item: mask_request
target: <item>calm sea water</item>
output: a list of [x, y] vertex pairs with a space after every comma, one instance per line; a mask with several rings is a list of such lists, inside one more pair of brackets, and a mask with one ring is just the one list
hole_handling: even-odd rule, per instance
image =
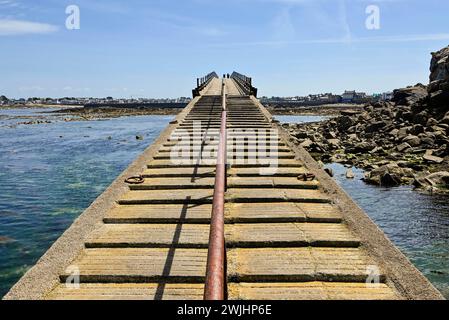
[[[4, 294], [37, 260], [85, 208], [154, 140], [173, 117], [169, 116], [152, 116], [130, 117], [98, 121], [78, 122], [64, 122], [58, 121], [48, 124], [14, 126], [17, 122], [29, 121], [10, 117], [39, 116], [40, 110], [0, 110], [0, 297]], [[405, 187], [387, 189], [370, 186], [360, 181], [363, 172], [356, 169], [357, 179], [349, 180], [344, 177], [345, 169], [342, 165], [332, 165], [337, 181], [386, 233], [389, 237], [434, 284], [449, 298], [449, 202], [447, 197], [425, 196]], [[280, 116], [276, 118], [283, 122], [315, 122], [323, 118], [310, 116]], [[145, 140], [136, 140], [136, 135], [143, 135]], [[57, 117], [51, 120], [61, 120]]]
[[[159, 134], [173, 116], [150, 116], [128, 117], [99, 121], [71, 122], [54, 122], [50, 124], [26, 125], [11, 126], [19, 122], [29, 121], [26, 116], [39, 116], [42, 110], [0, 110], [0, 297], [4, 294], [71, 224], [74, 220]], [[144, 136], [144, 140], [137, 140], [136, 135]], [[12, 117], [25, 117], [16, 119]]]

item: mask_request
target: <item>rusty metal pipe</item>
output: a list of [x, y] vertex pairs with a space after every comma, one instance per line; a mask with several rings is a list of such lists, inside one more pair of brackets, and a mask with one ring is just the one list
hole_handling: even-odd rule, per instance
[[215, 182], [211, 218], [209, 241], [209, 245], [204, 293], [204, 300], [224, 300], [226, 291], [225, 258], [226, 253], [224, 231], [224, 213], [226, 182], [226, 154], [227, 142], [226, 135], [227, 119], [226, 102], [225, 85], [223, 82], [223, 88], [222, 92], [223, 98], [223, 107], [221, 117], [220, 138], [217, 158]]

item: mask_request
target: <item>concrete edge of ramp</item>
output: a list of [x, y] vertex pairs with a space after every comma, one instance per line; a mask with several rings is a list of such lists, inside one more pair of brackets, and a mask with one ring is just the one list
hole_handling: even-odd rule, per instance
[[179, 113], [173, 121], [177, 120], [177, 123], [170, 123], [145, 151], [138, 156], [112, 183], [71, 225], [52, 245], [40, 259], [36, 263], [10, 290], [3, 298], [3, 300], [42, 300], [55, 287], [60, 283], [59, 276], [79, 254], [84, 247], [85, 242], [91, 232], [101, 226], [104, 216], [108, 213], [110, 209], [117, 205], [117, 201], [129, 190], [129, 186], [123, 181], [129, 177], [141, 174], [147, 167], [149, 159], [156, 155], [162, 143], [166, 141], [173, 131], [200, 98], [200, 95], [191, 101], [187, 107]]
[[[445, 300], [443, 296], [430, 282], [388, 238], [385, 234], [371, 219], [337, 183], [336, 181], [327, 174], [304, 148], [295, 144], [288, 132], [283, 129], [278, 123], [273, 123], [275, 127], [279, 130], [279, 135], [291, 148], [296, 155], [304, 164], [310, 172], [314, 173], [317, 178], [321, 183], [321, 187], [332, 202], [341, 210], [344, 222], [347, 224], [351, 231], [361, 239], [362, 247], [387, 275], [387, 283], [395, 287], [397, 291], [407, 299], [414, 300]], [[253, 102], [261, 108], [262, 112], [270, 121], [273, 117], [260, 102], [260, 101], [251, 95]]]

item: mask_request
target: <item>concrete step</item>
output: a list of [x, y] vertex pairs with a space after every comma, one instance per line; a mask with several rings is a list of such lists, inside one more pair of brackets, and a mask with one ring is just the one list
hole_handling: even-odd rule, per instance
[[[294, 177], [229, 177], [227, 182], [228, 184], [228, 188], [285, 188], [310, 189], [317, 189], [320, 184], [316, 181], [301, 181]], [[173, 189], [189, 189], [214, 188], [215, 181], [215, 177], [209, 177], [198, 179], [193, 179], [188, 177], [178, 178], [180, 177], [168, 178], [146, 178], [143, 184], [129, 185], [131, 190], [150, 190]]]
[[227, 201], [237, 203], [278, 202], [284, 202], [321, 203], [329, 203], [329, 200], [325, 194], [317, 190], [306, 190], [287, 188], [277, 188], [267, 189], [262, 192], [257, 188], [252, 189], [250, 188], [229, 188], [225, 197]]
[[[385, 284], [380, 284], [370, 287], [363, 283], [320, 282], [317, 281], [313, 282], [274, 283], [229, 283], [228, 288], [228, 292], [230, 300], [394, 300], [399, 299], [399, 295]], [[171, 292], [169, 290], [168, 295], [169, 297]]]
[[[76, 259], [71, 265], [78, 267], [80, 272], [80, 282], [121, 283], [139, 283], [157, 281], [166, 281], [172, 283], [204, 283], [205, 278], [207, 255], [207, 249], [142, 248], [96, 248], [83, 250], [81, 256]], [[70, 274], [63, 273], [60, 278], [63, 283]]]
[[[240, 147], [235, 145], [229, 144], [227, 151], [230, 152], [242, 151], [249, 152], [266, 152], [271, 150], [274, 152], [291, 152], [291, 149], [285, 146], [274, 146], [272, 147], [268, 146], [264, 146], [258, 147], [256, 143], [256, 145], [244, 145]], [[170, 147], [166, 147], [164, 146], [159, 149], [159, 153], [168, 153], [175, 152], [181, 148], [191, 147], [186, 150], [190, 150], [191, 152], [210, 151], [216, 151], [218, 148], [218, 144], [211, 144], [203, 146], [199, 145], [192, 146], [188, 145], [178, 146], [179, 145], [174, 145]]]
[[[228, 190], [225, 197], [226, 201], [237, 203], [241, 202], [245, 203], [252, 202], [266, 203], [269, 202], [284, 202], [321, 203], [329, 203], [328, 198], [321, 192], [317, 190], [273, 188], [267, 188], [265, 192], [261, 192], [260, 188], [255, 189], [247, 188], [241, 188], [239, 189], [233, 188]], [[118, 204], [177, 204], [182, 203], [186, 204], [201, 203], [211, 203], [213, 198], [213, 189], [172, 189], [168, 190], [132, 190], [124, 194]]]
[[[235, 168], [250, 167], [271, 167], [273, 172], [277, 172], [280, 167], [296, 167], [300, 166], [299, 162], [293, 159], [279, 159], [275, 158], [247, 159], [229, 159], [228, 164]], [[148, 164], [148, 168], [152, 168], [189, 167], [216, 167], [216, 159], [212, 159], [188, 160], [179, 159], [179, 161], [169, 160], [153, 160]]]
[[[314, 223], [257, 223], [253, 224], [229, 224], [225, 225], [226, 248], [297, 247], [356, 247], [360, 246], [360, 240], [352, 235], [346, 226], [342, 224]], [[91, 234], [86, 243], [86, 248], [167, 248], [171, 247], [182, 248], [208, 248], [210, 226], [206, 224], [106, 224]]]
[[[359, 248], [310, 248], [237, 248], [227, 250], [228, 272], [229, 282], [296, 282], [313, 281], [356, 282], [365, 283], [367, 276], [367, 267], [375, 264]], [[207, 249], [159, 248], [92, 248], [83, 250], [81, 255], [71, 264], [80, 270], [80, 282], [125, 283], [159, 282], [163, 281], [169, 283], [203, 283], [205, 278], [207, 255]], [[69, 274], [63, 273], [60, 281], [65, 282]], [[380, 275], [381, 283], [386, 279], [382, 271]]]
[[[268, 204], [264, 203], [227, 203], [225, 206], [225, 219], [226, 223], [265, 223], [288, 222], [308, 222], [317, 223], [321, 222], [332, 223], [340, 223], [342, 220], [342, 214], [330, 204], [308, 203], [295, 203], [281, 202]], [[153, 204], [151, 205], [119, 205], [110, 211], [104, 219], [105, 223], [202, 223], [209, 224], [212, 208], [211, 204]]]
[[[228, 122], [233, 122], [233, 121], [241, 123], [251, 124], [256, 123], [263, 123], [265, 124], [270, 123], [262, 116], [258, 116], [260, 117], [248, 119], [247, 117], [232, 117], [228, 116], [227, 119]], [[193, 117], [189, 116], [185, 117], [181, 123], [181, 124], [192, 123], [196, 121], [197, 120], [204, 121], [208, 123], [213, 123], [220, 124], [221, 122], [221, 114], [219, 117], [213, 118], [205, 116], [206, 117]]]
[[[231, 282], [291, 282], [314, 281], [351, 282], [358, 282], [365, 283], [367, 279], [368, 275], [367, 271], [369, 266], [376, 265], [360, 248], [318, 248], [310, 247], [308, 248], [240, 248], [228, 250], [227, 260], [228, 262], [228, 280]], [[379, 277], [380, 281], [384, 283], [385, 277], [381, 270]]]
[[64, 283], [59, 285], [45, 298], [48, 300], [184, 300], [188, 301], [193, 300], [202, 300], [204, 292], [204, 284], [178, 283], [82, 283], [79, 288], [75, 290], [67, 287]]
[[[248, 128], [243, 128], [228, 128], [227, 136], [228, 140], [233, 139], [238, 139], [243, 140], [247, 139], [254, 140], [265, 140], [269, 141], [272, 140], [279, 141], [279, 137], [276, 133], [271, 131], [271, 129], [267, 130], [264, 128]], [[184, 129], [180, 130], [176, 130], [170, 135], [169, 140], [175, 140], [186, 139], [186, 138], [190, 139], [194, 137], [197, 138], [205, 138], [218, 140], [220, 136], [219, 129], [195, 130], [189, 130]]]
[[[173, 167], [157, 168], [151, 167], [142, 172], [142, 176], [146, 178], [157, 177], [190, 177], [191, 179], [207, 177], [215, 177], [215, 166], [210, 166], [196, 167], [192, 166], [188, 167]], [[304, 167], [298, 166], [297, 167], [275, 168], [272, 172], [270, 168], [252, 167], [243, 167], [239, 168], [233, 167], [228, 170], [228, 176], [251, 177], [259, 176], [263, 173], [266, 173], [266, 176], [286, 177], [293, 177], [297, 178], [300, 174], [308, 172]]]
[[[186, 148], [182, 148], [176, 152], [166, 153], [159, 153], [153, 157], [156, 160], [171, 160], [175, 161], [182, 160], [196, 160], [201, 157], [202, 161], [209, 160], [216, 160], [217, 156], [217, 152], [211, 149], [208, 150], [206, 149], [201, 152], [201, 154], [198, 152], [191, 152]], [[267, 152], [258, 151], [256, 152], [247, 152], [243, 151], [239, 152], [227, 151], [227, 159], [260, 159], [258, 158], [266, 159], [268, 156], [272, 158], [276, 157], [278, 159], [294, 159], [296, 154], [289, 152], [278, 152], [275, 150], [271, 150]]]
[[[220, 128], [220, 124], [210, 124], [202, 122], [192, 125], [180, 125], [174, 132], [174, 134], [188, 132], [203, 132], [207, 131], [214, 132], [219, 132]], [[228, 134], [234, 130], [240, 130], [246, 133], [249, 129], [254, 130], [271, 130], [271, 125], [267, 124], [259, 124], [249, 125], [238, 123], [227, 123]]]
[[[394, 300], [399, 299], [399, 295], [385, 284], [380, 284], [375, 287], [368, 287], [362, 283], [303, 282], [293, 282], [289, 283], [228, 283], [228, 295], [230, 300]], [[63, 284], [58, 285], [47, 297], [48, 300], [187, 300], [203, 300], [204, 284], [164, 283], [106, 283], [82, 283], [77, 290], [70, 289]]]
[[[237, 141], [232, 139], [228, 139], [228, 147], [230, 151], [232, 147], [233, 148], [246, 148], [250, 147], [258, 149], [266, 148], [270, 148], [283, 147], [288, 148], [287, 151], [290, 151], [291, 149], [285, 145], [284, 141], [277, 141], [273, 146], [269, 144], [261, 143], [257, 140], [249, 141]], [[163, 147], [186, 146], [191, 146], [194, 148], [199, 148], [202, 146], [218, 146], [219, 142], [216, 140], [210, 140], [203, 143], [199, 142], [187, 141], [173, 141], [167, 142], [162, 145]]]

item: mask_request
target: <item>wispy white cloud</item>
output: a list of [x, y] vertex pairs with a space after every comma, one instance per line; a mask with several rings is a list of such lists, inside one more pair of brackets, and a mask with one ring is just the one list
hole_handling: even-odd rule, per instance
[[31, 22], [32, 21], [9, 19], [0, 19], [0, 36], [9, 36], [31, 34], [46, 34], [55, 32], [59, 29], [57, 26], [45, 23]]
[[0, 3], [0, 7], [5, 8], [13, 8], [18, 7], [20, 6], [19, 2], [11, 0], [1, 0]]
[[265, 41], [245, 42], [241, 42], [221, 44], [215, 44], [214, 47], [219, 47], [223, 46], [227, 47], [231, 46], [236, 47], [259, 46], [264, 47], [273, 47], [281, 45], [302, 45], [325, 44], [371, 43], [388, 43], [415, 42], [436, 41], [449, 40], [449, 33], [442, 33], [438, 34], [405, 35], [370, 37], [351, 37], [349, 42], [347, 37], [322, 39], [308, 40], [282, 41]]

